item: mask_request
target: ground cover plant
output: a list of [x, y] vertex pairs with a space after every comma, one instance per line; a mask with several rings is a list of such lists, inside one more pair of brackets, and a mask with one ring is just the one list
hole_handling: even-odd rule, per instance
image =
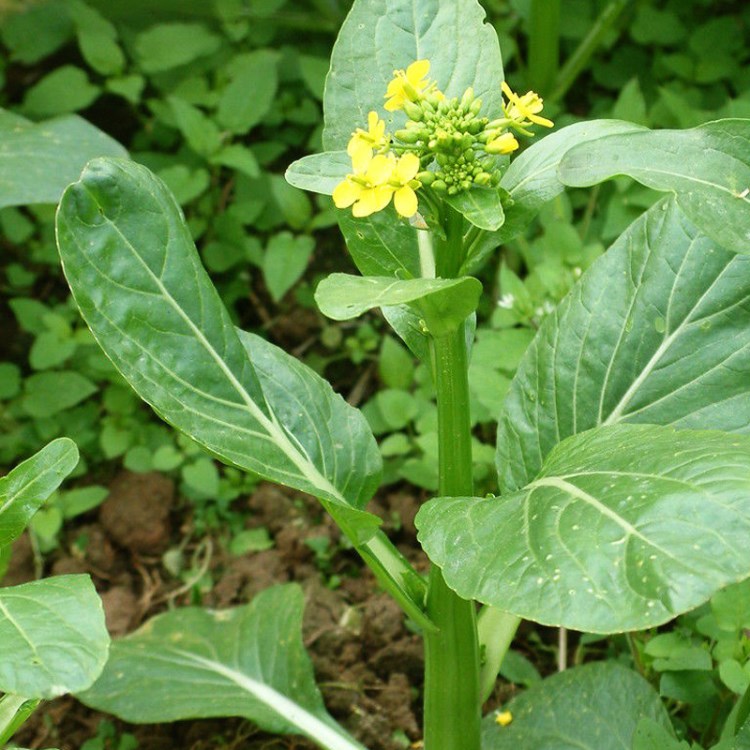
[[[335, 396], [318, 376], [256, 335], [237, 332], [204, 274], [176, 203], [160, 180], [132, 162], [96, 160], [64, 197], [58, 215], [58, 238], [67, 276], [84, 316], [109, 357], [156, 411], [228, 463], [316, 495], [422, 633], [426, 644], [425, 743], [428, 748], [480, 747], [480, 699], [493, 685], [507, 643], [497, 647], [499, 629], [512, 632], [520, 617], [602, 634], [653, 627], [693, 608], [750, 572], [746, 550], [747, 439], [737, 434], [747, 424], [743, 372], [746, 290], [743, 282], [748, 220], [747, 120], [724, 120], [682, 132], [651, 131], [624, 122], [596, 121], [563, 128], [507, 163], [531, 125], [549, 125], [533, 92], [518, 97], [505, 85], [498, 44], [476, 4], [403, 3], [384, 9], [356, 2], [335, 48], [326, 93], [325, 153], [296, 163], [288, 177], [297, 185], [331, 193], [343, 211], [339, 221], [362, 277], [335, 275], [318, 287], [320, 309], [339, 319], [379, 306], [404, 342], [433, 369], [438, 402], [439, 489], [417, 518], [422, 544], [435, 564], [426, 583], [377, 529], [379, 520], [363, 509], [379, 481], [379, 456], [365, 420]], [[178, 609], [117, 645], [104, 675], [82, 700], [123, 716], [143, 720], [230, 714], [246, 715], [272, 731], [299, 731], [325, 747], [358, 747], [324, 712], [298, 639], [300, 592], [287, 586], [270, 590], [228, 614]], [[582, 276], [569, 296], [545, 319], [510, 388], [497, 439], [501, 495], [473, 497], [467, 370], [470, 319], [482, 287], [471, 274], [500, 242], [510, 239], [565, 185], [586, 185], [624, 173], [668, 195], [653, 206]], [[679, 747], [655, 692], [635, 674], [606, 662], [571, 670], [517, 699], [507, 728], [489, 716], [482, 734], [485, 747], [523, 746]], [[739, 708], [725, 724], [724, 747], [740, 746], [745, 715]], [[212, 701], [189, 686], [203, 680], [213, 685]], [[172, 695], [169, 704], [158, 704], [146, 688]], [[263, 648], [235, 650], [246, 634]], [[285, 652], [267, 630], [285, 633]], [[474, 599], [485, 604], [476, 626]]]

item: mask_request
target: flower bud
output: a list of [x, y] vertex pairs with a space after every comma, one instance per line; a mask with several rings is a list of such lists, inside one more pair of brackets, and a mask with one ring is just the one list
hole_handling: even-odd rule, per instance
[[470, 104], [469, 111], [472, 115], [476, 116], [479, 112], [481, 110], [482, 102], [481, 98], [477, 98]]
[[469, 86], [466, 90], [463, 95], [461, 99], [461, 108], [468, 108], [472, 106], [474, 102], [474, 92], [473, 87]]
[[474, 176], [473, 180], [476, 185], [483, 186], [489, 185], [491, 181], [492, 177], [488, 172], [481, 171]]
[[409, 100], [404, 100], [403, 109], [407, 116], [412, 120], [418, 122], [422, 121], [424, 118], [424, 112], [421, 106]]
[[405, 143], [409, 144], [413, 144], [417, 143], [420, 139], [420, 135], [418, 131], [410, 129], [402, 129], [395, 132], [395, 137], [399, 140]]
[[445, 192], [447, 188], [446, 182], [440, 179], [435, 179], [431, 184], [432, 189], [438, 192]]
[[426, 186], [430, 186], [435, 182], [436, 176], [434, 172], [427, 170], [417, 173], [416, 178], [422, 185]]

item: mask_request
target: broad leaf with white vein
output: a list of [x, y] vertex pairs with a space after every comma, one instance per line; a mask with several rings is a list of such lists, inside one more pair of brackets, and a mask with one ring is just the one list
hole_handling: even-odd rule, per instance
[[566, 439], [552, 450], [537, 477], [522, 489], [497, 498], [439, 498], [424, 505], [416, 518], [420, 541], [431, 560], [441, 567], [448, 585], [464, 598], [475, 599], [534, 621], [592, 632], [619, 632], [655, 626], [701, 604], [722, 587], [750, 575], [750, 437], [714, 431], [676, 430], [652, 425], [617, 425], [595, 429]]
[[91, 689], [76, 696], [87, 705], [135, 723], [153, 723], [192, 718], [241, 716], [254, 722], [268, 732], [304, 735], [328, 750], [364, 750], [327, 713], [314, 680], [312, 665], [302, 643], [301, 630], [304, 599], [301, 589], [295, 583], [265, 589], [249, 605], [215, 612], [197, 608], [180, 609], [155, 617], [134, 633], [114, 643], [109, 661], [101, 677]]
[[750, 420], [750, 258], [725, 251], [700, 232], [669, 199], [662, 200], [631, 225], [609, 251], [592, 265], [552, 315], [547, 317], [517, 371], [506, 400], [498, 432], [498, 466], [502, 487], [515, 490], [533, 479], [553, 446], [568, 436], [601, 425], [632, 422], [747, 432]]
[[[376, 443], [362, 415], [333, 393], [327, 383], [299, 362], [292, 368], [287, 354], [248, 336], [242, 341], [202, 265], [177, 203], [162, 182], [142, 166], [127, 161], [102, 159], [89, 163], [80, 180], [66, 190], [58, 211], [57, 232], [64, 271], [84, 318], [104, 351], [133, 387], [163, 417], [225, 461], [291, 487], [311, 493], [342, 513], [341, 524], [361, 543], [374, 533], [378, 519], [362, 510], [378, 485], [381, 463]], [[284, 386], [288, 374], [298, 392], [292, 409]], [[268, 369], [293, 368], [284, 376]]]
[[66, 575], [0, 589], [0, 691], [32, 698], [50, 698], [89, 687], [101, 672], [107, 657], [109, 642], [101, 601], [88, 575]]

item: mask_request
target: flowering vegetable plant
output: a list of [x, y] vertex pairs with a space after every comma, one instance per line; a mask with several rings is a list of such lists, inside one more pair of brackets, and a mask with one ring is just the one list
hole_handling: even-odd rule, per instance
[[[686, 131], [651, 131], [627, 122], [600, 120], [571, 124], [520, 150], [519, 140], [533, 125], [551, 127], [536, 93], [514, 94], [506, 83], [497, 39], [476, 0], [356, 0], [334, 48], [325, 94], [324, 152], [295, 161], [286, 174], [291, 184], [333, 196], [349, 252], [362, 275], [333, 274], [318, 286], [315, 299], [324, 314], [339, 321], [378, 308], [407, 346], [433, 373], [438, 409], [439, 491], [416, 516], [420, 542], [433, 564], [426, 580], [403, 558], [365, 506], [380, 483], [381, 458], [367, 422], [316, 374], [269, 342], [235, 328], [202, 267], [179, 209], [163, 183], [140, 166], [124, 160], [94, 160], [64, 196], [58, 212], [58, 241], [65, 272], [82, 313], [109, 358], [157, 412], [226, 462], [316, 496], [425, 639], [424, 746], [427, 750], [578, 748], [650, 750], [681, 747], [655, 692], [637, 673], [608, 662], [579, 667], [546, 681], [482, 723], [481, 711], [520, 618], [599, 634], [655, 627], [705, 602], [720, 588], [750, 575], [750, 439], [744, 433], [750, 420], [750, 200], [750, 121], [733, 118]], [[105, 673], [81, 700], [136, 721], [239, 714], [272, 731], [301, 733], [331, 750], [362, 748], [325, 711], [299, 636], [301, 593], [292, 585], [267, 590], [248, 605], [219, 614], [191, 608], [165, 614], [114, 646]], [[559, 306], [545, 318], [501, 406], [497, 444], [498, 496], [474, 496], [467, 373], [481, 283], [474, 274], [499, 247], [523, 231], [543, 205], [570, 186], [589, 185], [624, 174], [663, 194], [580, 279]], [[723, 749], [747, 731], [748, 699], [727, 719]]]

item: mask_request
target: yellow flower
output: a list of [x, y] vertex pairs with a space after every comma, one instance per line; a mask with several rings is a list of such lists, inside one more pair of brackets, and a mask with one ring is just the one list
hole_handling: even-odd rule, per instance
[[386, 136], [385, 131], [386, 123], [380, 119], [376, 111], [370, 111], [368, 115], [368, 127], [366, 131], [358, 127], [353, 134], [347, 146], [347, 152], [353, 159], [357, 156], [368, 152], [371, 150], [379, 151], [387, 147], [390, 140], [390, 136]]
[[487, 143], [485, 149], [487, 153], [494, 154], [508, 154], [518, 149], [519, 148], [519, 144], [516, 138], [509, 132], [505, 132]]
[[520, 97], [512, 91], [504, 80], [501, 85], [502, 90], [508, 101], [507, 105], [503, 104], [503, 110], [507, 118], [515, 122], [517, 126], [524, 127], [535, 124], [545, 127], [553, 127], [554, 123], [548, 119], [537, 115], [543, 108], [543, 99], [532, 90]]
[[394, 111], [402, 108], [405, 101], [418, 101], [424, 92], [432, 86], [426, 79], [431, 63], [426, 59], [416, 61], [410, 64], [406, 70], [395, 70], [393, 79], [389, 82], [385, 96], [387, 100], [384, 106], [387, 111]]
[[499, 725], [504, 727], [509, 725], [513, 721], [513, 717], [511, 711], [503, 711], [497, 713], [495, 717], [495, 722]]
[[384, 209], [393, 197], [396, 210], [402, 217], [409, 218], [417, 212], [418, 200], [415, 191], [421, 185], [415, 178], [420, 166], [419, 158], [415, 154], [407, 153], [397, 159], [392, 153], [373, 156], [372, 151], [368, 149], [368, 153], [360, 152], [353, 159], [354, 173], [347, 176], [333, 191], [334, 204], [339, 208], [346, 208], [352, 205], [352, 214], [356, 217], [365, 217]]

